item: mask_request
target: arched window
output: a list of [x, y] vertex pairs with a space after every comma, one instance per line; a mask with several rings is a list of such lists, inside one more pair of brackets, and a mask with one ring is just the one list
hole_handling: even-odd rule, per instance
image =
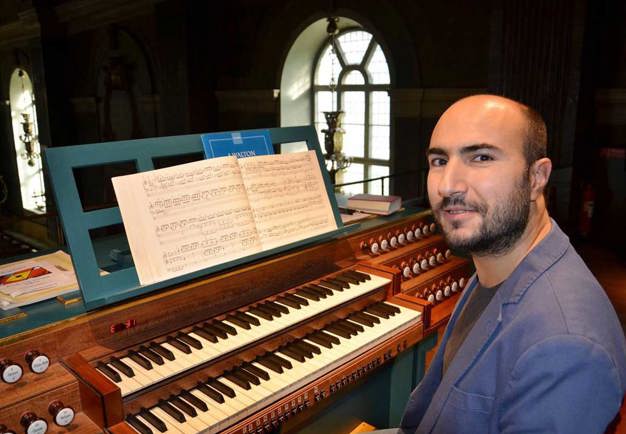
[[11, 75], [9, 87], [12, 126], [20, 184], [22, 207], [26, 210], [36, 213], [46, 213], [45, 191], [41, 160], [35, 99], [32, 83], [26, 71], [18, 67]]
[[[353, 160], [349, 168], [337, 175], [337, 183], [342, 183], [389, 175], [390, 171], [390, 103], [389, 95], [390, 81], [389, 69], [384, 53], [372, 34], [362, 29], [347, 29], [335, 36], [334, 50], [331, 44], [331, 37], [326, 41], [318, 54], [313, 76], [313, 117], [322, 145], [325, 139], [321, 130], [327, 128], [323, 111], [341, 110], [345, 112], [342, 125], [345, 132], [343, 139], [343, 152]], [[345, 193], [388, 193], [388, 181], [382, 192], [381, 181], [343, 187]]]

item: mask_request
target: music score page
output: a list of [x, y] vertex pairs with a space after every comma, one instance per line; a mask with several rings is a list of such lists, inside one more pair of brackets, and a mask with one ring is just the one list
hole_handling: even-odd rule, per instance
[[315, 151], [302, 152], [276, 155], [258, 156], [238, 160], [260, 240], [264, 251], [269, 249], [322, 234], [337, 229], [335, 218], [325, 187]]
[[230, 156], [194, 162], [162, 169], [118, 177], [112, 179], [122, 218], [140, 283], [144, 285], [168, 279], [259, 252], [261, 247], [236, 158]]
[[337, 226], [315, 151], [297, 153], [260, 156], [240, 159], [230, 156], [204, 160], [172, 167], [113, 178], [112, 180], [139, 280], [142, 285], [154, 283], [335, 230]]

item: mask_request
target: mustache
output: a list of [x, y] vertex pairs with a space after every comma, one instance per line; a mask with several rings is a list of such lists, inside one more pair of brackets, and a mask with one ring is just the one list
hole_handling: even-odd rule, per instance
[[440, 211], [443, 209], [450, 207], [461, 207], [465, 209], [478, 212], [482, 214], [486, 213], [486, 207], [483, 205], [471, 202], [466, 201], [464, 196], [455, 195], [453, 196], [447, 196], [442, 199], [441, 203], [437, 206], [437, 210]]

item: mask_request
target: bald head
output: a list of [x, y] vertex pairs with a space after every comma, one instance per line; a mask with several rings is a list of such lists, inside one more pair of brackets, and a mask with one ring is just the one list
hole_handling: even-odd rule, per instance
[[520, 144], [527, 166], [537, 160], [547, 156], [547, 129], [541, 115], [531, 108], [516, 101], [501, 96], [484, 94], [466, 97], [456, 102], [447, 109], [441, 117], [433, 132], [433, 137], [444, 129], [451, 127], [466, 131], [471, 124], [478, 129], [490, 130], [497, 129], [507, 137], [509, 145]]

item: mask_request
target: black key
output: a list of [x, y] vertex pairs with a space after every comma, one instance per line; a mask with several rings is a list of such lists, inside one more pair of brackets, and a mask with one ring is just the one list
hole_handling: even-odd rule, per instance
[[281, 313], [285, 314], [289, 314], [290, 312], [288, 308], [282, 305], [276, 303], [272, 301], [268, 301], [264, 304], [269, 305], [274, 308], [279, 310]]
[[242, 319], [234, 315], [230, 315], [225, 318], [228, 322], [229, 322], [234, 324], [244, 329], [249, 330], [251, 329], [251, 326], [249, 322]]
[[323, 338], [316, 334], [312, 334], [305, 337], [308, 339], [314, 342], [319, 345], [321, 345], [327, 348], [332, 348], [332, 344], [327, 340]]
[[166, 359], [171, 361], [175, 359], [174, 354], [168, 349], [155, 342], [151, 342], [149, 345], [149, 348], [159, 355]]
[[129, 424], [141, 434], [153, 434], [152, 430], [140, 420], [135, 416], [131, 414], [129, 414], [125, 419], [128, 424]]
[[343, 274], [347, 274], [352, 277], [356, 278], [360, 282], [364, 282], [372, 279], [370, 275], [354, 270], [346, 270]]
[[214, 320], [211, 324], [216, 327], [219, 328], [232, 336], [237, 335], [237, 332], [235, 328], [223, 322], [218, 320]]
[[333, 278], [324, 279], [329, 282], [337, 285], [344, 289], [349, 289], [350, 285], [347, 283], [341, 280], [339, 280], [333, 277]]
[[225, 331], [217, 327], [216, 327], [212, 324], [208, 323], [204, 323], [203, 326], [207, 331], [213, 334], [222, 339], [227, 339], [228, 335]]
[[135, 375], [134, 371], [130, 367], [120, 360], [116, 358], [112, 358], [109, 362], [111, 365], [128, 377], [134, 377]]
[[269, 359], [264, 357], [261, 357], [256, 359], [256, 361], [271, 370], [279, 374], [283, 372], [283, 370], [282, 366], [278, 363]]
[[323, 290], [318, 289], [323, 287], [314, 287], [311, 285], [309, 285], [303, 288], [304, 289], [311, 291], [317, 295], [321, 298], [325, 299], [329, 295]]
[[301, 305], [302, 306], [307, 306], [310, 304], [309, 303], [306, 299], [293, 294], [284, 294], [284, 297], [289, 299]]
[[185, 423], [186, 419], [183, 413], [166, 401], [162, 399], [157, 404], [159, 408], [160, 408], [179, 423]]
[[152, 425], [159, 431], [163, 433], [167, 430], [165, 423], [148, 410], [143, 407], [138, 414], [144, 419]]
[[337, 327], [336, 324], [330, 324], [332, 325], [328, 325], [325, 329], [346, 339], [350, 339], [351, 335], [350, 332], [349, 332], [342, 328]]
[[350, 284], [357, 285], [359, 284], [359, 280], [353, 277], [352, 277], [345, 273], [342, 273], [342, 274], [334, 276], [335, 279], [343, 281]]
[[205, 328], [203, 327], [195, 327], [192, 331], [196, 334], [209, 341], [213, 343], [217, 343], [218, 341], [217, 336]]
[[267, 357], [279, 364], [283, 367], [287, 369], [291, 369], [292, 365], [290, 361], [284, 358], [272, 353], [268, 353], [266, 357]]
[[110, 379], [114, 382], [118, 383], [122, 381], [120, 375], [116, 371], [112, 369], [104, 363], [100, 361], [97, 364], [98, 369]]
[[268, 373], [262, 369], [250, 363], [246, 363], [242, 365], [242, 368], [256, 376], [263, 379], [263, 380], [267, 381], [271, 378], [270, 377]]
[[331, 289], [321, 286], [311, 284], [313, 285], [308, 285], [307, 287], [315, 289], [319, 291], [321, 291], [327, 295], [330, 296], [334, 295], [334, 293]]
[[378, 324], [380, 323], [380, 319], [376, 316], [363, 312], [359, 312], [358, 315], [368, 319], [369, 320], [376, 324]]
[[264, 302], [257, 305], [258, 309], [263, 309], [267, 312], [271, 314], [275, 317], [277, 318], [281, 316], [282, 316], [282, 312], [274, 307], [270, 305], [266, 302]]
[[227, 372], [223, 374], [225, 378], [236, 384], [240, 387], [246, 390], [252, 389], [251, 388], [250, 383], [242, 378], [236, 375], [232, 372]]
[[186, 354], [190, 354], [191, 353], [191, 349], [188, 345], [181, 341], [171, 336], [168, 336], [166, 340], [168, 344], [169, 344], [178, 350]]
[[157, 364], [158, 365], [163, 365], [164, 363], [163, 358], [158, 354], [149, 348], [143, 345], [139, 347], [139, 353], [147, 358], [152, 362]]
[[292, 348], [288, 347], [282, 347], [284, 348], [279, 348], [278, 351], [279, 352], [296, 360], [303, 363], [305, 361], [305, 357], [299, 352], [293, 350]]
[[176, 334], [176, 338], [186, 344], [196, 349], [202, 349], [203, 346], [202, 346], [201, 342], [185, 333], [180, 332]]
[[366, 308], [365, 307], [365, 312], [374, 315], [387, 319], [390, 317], [390, 314], [374, 305], [371, 305]]
[[345, 321], [341, 323], [357, 330], [357, 332], [363, 332], [364, 330], [363, 326], [360, 325], [355, 322], [344, 320]]
[[209, 378], [207, 382], [207, 384], [221, 393], [233, 399], [236, 395], [234, 390], [226, 385], [220, 382], [216, 379], [213, 379]]
[[330, 281], [326, 279], [319, 282], [320, 287], [321, 286], [324, 286], [329, 288], [333, 290], [342, 291], [344, 290], [343, 287]]
[[314, 301], [319, 301], [320, 297], [316, 294], [303, 288], [300, 288], [295, 291], [296, 294], [301, 297], [304, 298]]
[[256, 306], [257, 308], [266, 312], [277, 318], [282, 316], [281, 312], [278, 310], [272, 307], [265, 304], [266, 303], [261, 303]]
[[395, 306], [381, 302], [379, 303], [377, 303], [376, 306], [389, 312], [393, 315], [401, 312], [401, 310], [396, 306]]
[[301, 355], [306, 358], [310, 358], [309, 359], [313, 357], [313, 353], [303, 347], [299, 345], [299, 342], [293, 342], [286, 348], [288, 348], [296, 353]]
[[280, 297], [275, 301], [278, 301], [280, 303], [288, 306], [295, 309], [299, 309], [301, 308], [300, 304], [293, 300], [286, 297]]
[[266, 320], [271, 321], [273, 320], [273, 316], [265, 311], [261, 310], [256, 307], [250, 307], [249, 312]]
[[179, 397], [175, 395], [171, 395], [168, 399], [170, 403], [186, 414], [191, 417], [196, 417], [197, 415], [195, 408], [188, 403], [183, 400]]
[[132, 350], [128, 352], [128, 357], [143, 368], [147, 370], [149, 370], [153, 369], [152, 365], [148, 359], [147, 359], [136, 351]]
[[259, 378], [247, 371], [240, 368], [236, 368], [232, 370], [233, 374], [243, 379], [248, 382], [257, 385], [261, 384]]
[[334, 325], [339, 328], [341, 328], [350, 333], [351, 335], [355, 336], [358, 334], [358, 330], [355, 330], [357, 329], [350, 326], [352, 325], [347, 324], [342, 321], [337, 321], [339, 322], [335, 322]]
[[182, 390], [179, 395], [182, 398], [186, 401], [193, 405], [197, 408], [204, 412], [208, 411], [208, 407], [205, 402], [201, 400], [187, 390]]
[[214, 389], [201, 382], [199, 382], [196, 387], [201, 392], [208, 397], [219, 403], [224, 403], [224, 399], [222, 395]]
[[351, 321], [364, 325], [368, 327], [373, 327], [373, 322], [356, 314], [353, 314], [349, 316], [350, 321]]
[[236, 312], [235, 315], [245, 321], [246, 321], [255, 326], [259, 326], [260, 325], [260, 321], [255, 317], [247, 314], [243, 312]]
[[364, 277], [360, 276], [353, 270], [344, 270], [341, 275], [346, 277], [349, 278], [355, 279], [357, 282], [357, 284], [364, 282], [366, 280]]
[[320, 348], [307, 342], [301, 340], [301, 341], [298, 342], [300, 345], [306, 348], [310, 351], [315, 354], [321, 354], [321, 352]]
[[322, 336], [330, 341], [331, 343], [339, 345], [341, 342], [337, 337], [329, 334], [322, 331], [318, 331], [317, 334]]

